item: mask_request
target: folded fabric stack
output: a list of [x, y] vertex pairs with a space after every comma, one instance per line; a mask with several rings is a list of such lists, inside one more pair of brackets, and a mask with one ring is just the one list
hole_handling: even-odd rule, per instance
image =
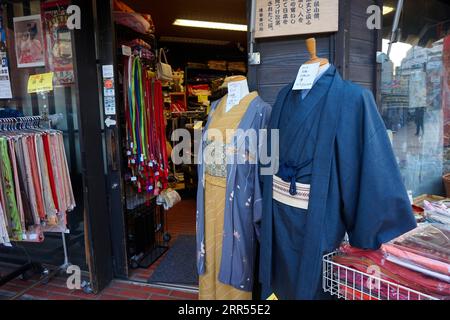
[[151, 61], [155, 60], [155, 54], [153, 53], [151, 45], [141, 39], [135, 39], [135, 40], [128, 42], [124, 42], [123, 45], [125, 45], [131, 48], [133, 53], [140, 56], [141, 59], [143, 59]]
[[429, 225], [424, 225], [401, 237], [393, 241], [393, 244], [400, 246], [407, 251], [421, 255], [428, 258], [450, 264], [450, 229], [448, 226], [436, 224], [427, 224]]
[[222, 71], [227, 71], [227, 61], [219, 60], [212, 60], [208, 61], [208, 68], [210, 69]]
[[121, 25], [128, 27], [137, 32], [144, 34], [155, 33], [155, 27], [151, 15], [138, 13], [122, 2], [123, 1], [116, 0], [114, 2], [114, 16], [115, 22]]
[[205, 84], [200, 84], [202, 85], [189, 85], [188, 87], [188, 91], [189, 95], [196, 96], [209, 96], [211, 95], [211, 91], [209, 85]]
[[425, 200], [423, 205], [425, 212], [426, 217], [428, 222], [432, 223], [436, 223], [448, 225], [450, 226], [450, 210], [448, 207], [449, 203], [444, 201], [436, 202], [430, 202]]
[[207, 69], [208, 67], [208, 65], [204, 63], [190, 62], [188, 62], [187, 65], [188, 68], [197, 69]]
[[373, 297], [380, 299], [401, 300], [416, 300], [421, 298], [418, 294], [394, 287], [382, 281], [377, 284], [370, 281], [368, 276], [362, 276], [376, 269], [380, 272], [376, 277], [443, 300], [450, 300], [450, 229], [441, 225], [425, 225], [395, 240], [391, 243], [383, 246], [381, 250], [376, 251], [360, 250], [344, 244], [340, 250], [340, 254], [333, 258], [336, 263], [360, 272], [355, 272], [341, 267], [336, 270], [336, 276], [339, 276], [341, 285], [340, 289], [342, 294], [355, 296], [356, 291], [358, 299], [373, 299]]
[[245, 62], [228, 62], [228, 70], [231, 71], [236, 71], [244, 73], [246, 72], [246, 66]]

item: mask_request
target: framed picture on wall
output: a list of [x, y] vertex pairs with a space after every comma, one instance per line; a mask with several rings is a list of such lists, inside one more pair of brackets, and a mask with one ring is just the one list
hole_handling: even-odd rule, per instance
[[46, 59], [44, 53], [45, 47], [41, 19], [41, 15], [33, 15], [31, 16], [17, 17], [13, 19], [14, 23], [14, 34], [16, 55], [18, 66], [18, 68], [39, 67], [44, 67]]
[[67, 23], [69, 16], [67, 9], [70, 4], [70, 1], [62, 0], [51, 2], [41, 2], [41, 12], [44, 30], [45, 48], [45, 53], [47, 61], [47, 70], [54, 72], [54, 82], [55, 86], [64, 86], [73, 84], [75, 80], [73, 60], [72, 39], [72, 32], [67, 28]]

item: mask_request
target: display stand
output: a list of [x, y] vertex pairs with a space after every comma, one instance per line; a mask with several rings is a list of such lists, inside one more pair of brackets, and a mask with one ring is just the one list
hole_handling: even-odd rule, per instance
[[132, 196], [128, 195], [126, 215], [127, 219], [128, 243], [129, 252], [132, 256], [130, 258], [130, 267], [134, 269], [141, 268], [146, 269], [158, 260], [168, 249], [167, 243], [170, 241], [170, 236], [167, 232], [166, 218], [166, 211], [156, 204], [156, 197], [154, 196], [147, 198], [144, 196]]
[[[61, 265], [52, 272], [50, 272], [48, 268], [44, 267], [39, 262], [30, 260], [6, 275], [1, 277], [0, 278], [0, 288], [6, 284], [20, 276], [26, 279], [27, 277], [27, 273], [31, 270], [36, 269], [36, 265], [41, 270], [42, 278], [29, 287], [16, 294], [11, 300], [15, 300], [19, 298], [35, 287], [43, 283], [46, 283], [60, 272], [66, 272], [71, 265], [69, 258], [65, 236], [65, 232], [61, 232], [64, 256], [64, 263]], [[0, 128], [5, 129], [8, 131], [13, 131], [25, 128], [29, 129], [36, 128], [40, 128], [44, 126], [47, 128], [51, 128], [51, 122], [47, 113], [44, 111], [44, 116], [33, 116], [14, 118], [8, 118], [0, 119]]]
[[[334, 252], [323, 257], [323, 290], [339, 299], [350, 300], [439, 300], [439, 299], [395, 283], [385, 280], [374, 274], [365, 273], [333, 261], [333, 257], [340, 254], [338, 252]], [[377, 288], [384, 288], [383, 293], [381, 289]]]
[[[169, 249], [167, 244], [170, 240], [170, 236], [167, 232], [165, 211], [156, 204], [156, 196], [151, 195], [144, 192], [140, 193], [136, 192], [125, 177], [126, 173], [122, 179], [126, 189], [125, 194], [125, 217], [127, 240], [127, 262], [131, 269], [143, 268], [146, 269], [153, 264]], [[116, 24], [116, 37], [117, 43], [127, 42], [136, 39], [140, 39], [148, 43], [156, 57], [158, 50], [158, 44], [155, 36], [150, 34], [141, 34], [127, 27]], [[128, 56], [129, 53], [124, 54], [123, 47], [117, 49], [117, 59], [119, 62], [119, 69], [124, 67], [121, 62], [124, 56]], [[142, 64], [151, 69], [156, 71], [156, 60], [147, 59], [143, 59]], [[122, 107], [118, 112], [118, 119], [126, 119]], [[123, 97], [125, 93], [123, 86], [118, 86], [119, 96]], [[137, 56], [142, 58], [141, 54], [133, 51], [131, 54], [132, 58]], [[127, 172], [128, 168], [125, 164], [122, 172]], [[127, 153], [124, 147], [123, 154]], [[123, 146], [127, 145], [123, 142]]]

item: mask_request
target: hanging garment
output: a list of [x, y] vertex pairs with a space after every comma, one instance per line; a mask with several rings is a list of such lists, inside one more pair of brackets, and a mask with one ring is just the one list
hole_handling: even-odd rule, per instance
[[[199, 277], [199, 296], [200, 300], [252, 300], [252, 293], [237, 289], [225, 284], [220, 283], [219, 278], [222, 255], [222, 251], [224, 230], [224, 218], [226, 198], [226, 189], [227, 185], [226, 178], [227, 174], [226, 157], [227, 148], [231, 143], [231, 137], [226, 135], [228, 130], [236, 130], [239, 125], [251, 102], [258, 96], [255, 92], [246, 97], [236, 106], [230, 111], [226, 113], [225, 109], [227, 98], [222, 99], [215, 111], [208, 126], [207, 141], [208, 146], [207, 149], [217, 147], [211, 152], [220, 154], [221, 163], [205, 163], [205, 201], [204, 212], [205, 218], [205, 273]], [[218, 130], [221, 134], [224, 140], [228, 138], [226, 142], [214, 141], [215, 137], [212, 130]], [[243, 259], [249, 259], [250, 257], [244, 255]], [[253, 237], [250, 241], [256, 241]]]
[[15, 149], [14, 140], [12, 139], [8, 139], [8, 143], [11, 166], [14, 184], [15, 188], [15, 192], [17, 208], [19, 215], [21, 223], [21, 228], [22, 230], [26, 230], [26, 224], [24, 210], [23, 206], [21, 193], [20, 188], [20, 184], [19, 180], [17, 164], [15, 154]]
[[[226, 188], [216, 187], [217, 193], [225, 193], [224, 209], [219, 201], [216, 205], [224, 212], [219, 215], [221, 220], [223, 216], [223, 236], [220, 255], [221, 259], [215, 262], [214, 269], [219, 268], [218, 279], [221, 283], [242, 291], [251, 292], [253, 288], [257, 237], [259, 233], [258, 226], [262, 210], [262, 201], [259, 176], [259, 155], [255, 147], [259, 146], [260, 141], [252, 141], [253, 148], [247, 143], [241, 134], [251, 129], [255, 131], [257, 135], [266, 127], [270, 117], [271, 107], [258, 96], [247, 102], [249, 105], [237, 128], [243, 130], [240, 134], [236, 134], [233, 138], [227, 154], [226, 183]], [[215, 270], [207, 270], [209, 256], [207, 252], [206, 238], [211, 232], [205, 219], [209, 217], [207, 210], [218, 212], [219, 208], [213, 208], [214, 204], [208, 202], [205, 194], [206, 182], [206, 165], [203, 160], [203, 154], [207, 146], [208, 140], [207, 131], [220, 102], [213, 103], [202, 141], [201, 150], [199, 157], [199, 182], [197, 196], [197, 244], [198, 272], [201, 277], [207, 272], [215, 272]], [[254, 162], [248, 161], [247, 156], [254, 157]], [[237, 157], [246, 157], [244, 163]], [[219, 254], [212, 249], [212, 256]], [[215, 191], [212, 189], [208, 189], [208, 194]]]
[[51, 134], [50, 137], [50, 141], [51, 157], [53, 165], [53, 173], [55, 177], [57, 189], [59, 191], [57, 195], [59, 207], [60, 207], [60, 212], [64, 212], [68, 206], [66, 202], [66, 198], [64, 189], [65, 187], [64, 175], [61, 166], [61, 159], [60, 154], [59, 143], [57, 135]]
[[0, 168], [2, 173], [2, 178], [5, 202], [6, 216], [9, 221], [9, 225], [11, 237], [15, 240], [22, 240], [23, 231], [22, 227], [21, 218], [18, 210], [15, 193], [15, 189], [11, 164], [9, 156], [8, 146], [8, 142], [7, 138], [0, 137], [0, 158], [1, 164]]
[[45, 210], [47, 217], [50, 220], [49, 223], [56, 224], [56, 213], [57, 213], [55, 204], [53, 200], [52, 193], [49, 176], [48, 168], [45, 155], [44, 147], [42, 137], [42, 135], [36, 135], [36, 144], [37, 152], [41, 174], [41, 177], [43, 194]]
[[147, 70], [139, 57], [131, 56], [124, 59], [124, 99], [126, 126], [127, 152], [130, 184], [134, 185], [139, 193], [145, 193], [157, 196], [163, 190], [167, 189], [169, 172], [168, 157], [166, 147], [164, 109], [162, 86], [161, 82], [149, 77]]
[[67, 228], [67, 212], [73, 210], [75, 204], [65, 152], [62, 133], [58, 131], [35, 128], [14, 131], [10, 128], [5, 131], [0, 131], [0, 174], [1, 178], [0, 185], [0, 244], [8, 245], [10, 241], [42, 242], [44, 238], [43, 232], [65, 232]]
[[30, 160], [32, 181], [33, 181], [33, 186], [36, 199], [37, 208], [38, 214], [41, 220], [45, 219], [45, 209], [43, 196], [42, 189], [42, 184], [40, 179], [41, 175], [40, 173], [39, 164], [36, 147], [35, 142], [35, 137], [31, 135], [26, 137], [28, 155]]
[[17, 167], [18, 183], [21, 196], [23, 209], [24, 213], [25, 223], [25, 230], [32, 226], [38, 225], [40, 221], [34, 219], [32, 211], [28, 194], [28, 186], [26, 173], [24, 167], [22, 144], [19, 139], [15, 139], [14, 143], [15, 145], [15, 156], [17, 163]]
[[[269, 129], [279, 129], [279, 171], [272, 176], [263, 177], [263, 214], [261, 226], [261, 246], [260, 279], [265, 297], [273, 293], [281, 299], [327, 299], [321, 287], [322, 257], [339, 247], [347, 231], [352, 246], [367, 249], [377, 249], [383, 244], [416, 227], [411, 207], [384, 124], [377, 110], [373, 96], [370, 92], [342, 79], [334, 66], [330, 66], [305, 98], [301, 99], [301, 92], [292, 90], [293, 83], [281, 91], [275, 104]], [[276, 200], [275, 194], [280, 192], [290, 201]], [[288, 188], [277, 189], [281, 183], [288, 183]], [[269, 145], [269, 152], [276, 149], [274, 145]], [[301, 203], [306, 200], [306, 205]]]
[[59, 212], [59, 203], [57, 195], [56, 184], [55, 177], [54, 177], [51, 154], [50, 147], [50, 139], [49, 134], [44, 134], [43, 137], [43, 141], [45, 157], [47, 165], [47, 170], [49, 177], [49, 179], [53, 201], [55, 205], [57, 212]]
[[64, 188], [64, 193], [66, 200], [66, 205], [61, 213], [65, 213], [69, 211], [73, 211], [76, 205], [70, 178], [69, 167], [67, 161], [67, 157], [65, 152], [63, 136], [59, 133], [60, 134], [55, 134], [57, 146], [58, 146], [58, 155], [60, 160], [59, 167], [62, 172], [63, 179], [62, 181]]
[[21, 141], [23, 157], [17, 157], [23, 161], [23, 165], [24, 167], [22, 171], [24, 172], [23, 176], [26, 180], [27, 189], [26, 190], [30, 203], [30, 207], [32, 212], [35, 225], [39, 225], [41, 222], [41, 218], [39, 215], [37, 204], [37, 199], [33, 181], [33, 178], [31, 164], [31, 159], [28, 148], [27, 139], [28, 138], [24, 137], [18, 141]]
[[4, 214], [3, 206], [1, 204], [0, 207], [0, 245], [4, 245], [8, 246], [10, 245], [10, 241], [6, 224], [6, 217]]

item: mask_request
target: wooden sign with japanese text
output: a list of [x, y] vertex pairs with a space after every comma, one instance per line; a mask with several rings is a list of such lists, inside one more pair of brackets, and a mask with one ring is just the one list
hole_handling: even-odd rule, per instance
[[338, 31], [339, 7], [339, 0], [256, 0], [255, 38], [273, 37], [295, 35], [312, 34]]

